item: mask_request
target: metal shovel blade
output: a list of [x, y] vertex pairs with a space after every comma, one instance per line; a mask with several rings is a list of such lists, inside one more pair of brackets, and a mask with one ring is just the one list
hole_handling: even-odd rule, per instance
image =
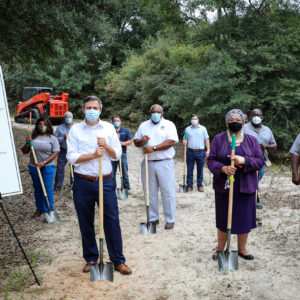
[[180, 183], [179, 188], [179, 192], [182, 193], [187, 193], [188, 191], [188, 186], [186, 185], [181, 185]]
[[101, 262], [98, 264], [94, 264], [90, 265], [90, 281], [93, 282], [101, 280], [106, 280], [112, 282], [113, 282], [113, 263], [111, 262], [105, 263]]
[[47, 223], [55, 223], [60, 221], [59, 217], [56, 211], [54, 209], [53, 211], [47, 212], [44, 213], [44, 216]]
[[143, 223], [139, 224], [141, 225], [141, 234], [156, 234], [156, 224], [154, 223], [148, 222], [150, 223]]
[[118, 198], [122, 200], [126, 200], [128, 197], [128, 191], [126, 189], [118, 188], [117, 189]]
[[219, 268], [221, 271], [234, 270], [238, 270], [238, 251], [217, 251], [218, 262]]

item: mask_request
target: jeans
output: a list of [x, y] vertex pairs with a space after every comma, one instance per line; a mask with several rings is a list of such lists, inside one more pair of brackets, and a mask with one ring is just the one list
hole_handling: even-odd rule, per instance
[[[130, 190], [130, 186], [128, 172], [127, 154], [126, 153], [122, 153], [121, 158], [122, 162], [123, 184], [124, 188]], [[112, 176], [116, 184], [116, 172], [119, 165], [119, 161], [112, 161]]]
[[195, 151], [187, 150], [187, 155], [186, 159], [187, 165], [187, 183], [188, 187], [193, 187], [193, 173], [195, 161], [196, 161], [197, 169], [197, 187], [203, 187], [203, 170], [205, 162], [205, 150], [197, 151]]
[[[99, 198], [99, 181], [92, 181], [75, 176], [73, 189], [74, 203], [78, 218], [82, 238], [83, 256], [86, 262], [97, 261], [98, 257], [98, 250], [95, 235], [94, 223], [95, 211], [95, 203], [98, 204]], [[103, 180], [103, 199], [104, 221], [104, 227], [105, 239], [110, 259], [115, 266], [126, 263], [123, 255], [121, 229], [120, 230], [118, 204], [115, 189], [115, 185], [114, 181], [111, 177]]]
[[265, 165], [260, 169], [258, 171], [258, 182], [262, 179], [265, 173]]
[[[54, 187], [57, 189], [61, 189], [62, 186], [64, 181], [64, 177], [65, 167], [67, 163], [68, 162], [66, 157], [67, 151], [66, 149], [61, 148], [57, 159], [57, 166], [56, 170]], [[70, 175], [70, 186], [72, 183], [72, 178]]]
[[[35, 199], [37, 211], [44, 212], [48, 212], [48, 209], [41, 185], [37, 170], [37, 168], [32, 166], [28, 166], [30, 175], [31, 175], [33, 182]], [[55, 172], [55, 165], [49, 165], [41, 168], [40, 169], [44, 183], [51, 212], [53, 209], [53, 183]]]

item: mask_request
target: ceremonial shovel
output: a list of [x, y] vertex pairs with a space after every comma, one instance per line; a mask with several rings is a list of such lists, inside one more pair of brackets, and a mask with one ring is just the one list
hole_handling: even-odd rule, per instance
[[[232, 174], [229, 179], [230, 183], [229, 190], [229, 198], [228, 211], [227, 232], [227, 247], [225, 251], [217, 251], [218, 262], [219, 268], [221, 271], [232, 270], [238, 270], [238, 252], [236, 251], [230, 251], [231, 230], [232, 220], [233, 195], [234, 181], [234, 177]], [[232, 134], [232, 155], [235, 155], [236, 134]], [[231, 160], [231, 165], [233, 168], [234, 164], [234, 160]]]
[[[188, 186], [186, 184], [186, 145], [184, 145], [184, 170], [183, 181], [183, 185], [180, 184], [179, 187], [179, 192], [182, 193], [187, 193], [188, 191]], [[185, 134], [184, 139], [187, 140], [186, 131]]]
[[74, 173], [72, 164], [70, 164], [70, 168], [71, 180], [70, 191], [71, 197], [73, 200], [73, 191], [74, 177]]
[[[50, 210], [47, 194], [41, 172], [39, 167], [36, 167], [37, 169], [38, 174], [45, 199], [48, 210], [48, 212], [45, 212], [44, 215], [45, 219], [48, 223], [52, 223], [59, 222], [59, 217], [56, 211], [55, 210], [51, 211]], [[37, 160], [35, 151], [33, 145], [32, 141], [30, 139], [29, 143], [30, 143], [31, 150], [34, 160], [35, 164], [37, 164]]]
[[146, 190], [146, 204], [147, 222], [145, 223], [141, 223], [141, 234], [155, 234], [156, 232], [156, 224], [151, 222], [149, 222], [149, 196], [148, 177], [148, 158], [146, 153], [145, 156], [145, 172]]
[[122, 161], [120, 157], [119, 164], [120, 172], [121, 188], [117, 188], [117, 192], [119, 199], [124, 200], [126, 200], [128, 197], [128, 193], [126, 189], [124, 189], [123, 180], [122, 165]]
[[101, 280], [105, 280], [113, 282], [113, 266], [112, 262], [104, 263], [103, 260], [103, 246], [104, 240], [103, 217], [103, 178], [102, 161], [102, 157], [100, 157], [99, 160], [99, 232], [100, 256], [100, 260], [99, 264], [95, 263], [90, 265], [90, 281], [93, 282]]

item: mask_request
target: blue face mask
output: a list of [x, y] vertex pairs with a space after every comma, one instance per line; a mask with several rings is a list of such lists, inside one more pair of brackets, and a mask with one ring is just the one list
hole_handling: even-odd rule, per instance
[[120, 122], [115, 122], [113, 123], [115, 128], [119, 128], [120, 126]]
[[194, 124], [194, 126], [198, 124], [198, 120], [192, 119], [191, 122], [193, 126]]
[[71, 124], [72, 122], [72, 118], [66, 118], [65, 121], [66, 124]]
[[161, 114], [159, 113], [152, 113], [151, 116], [152, 121], [156, 123], [158, 123], [159, 122], [161, 118]]
[[99, 110], [89, 109], [85, 111], [85, 115], [86, 119], [90, 122], [94, 122], [98, 120], [100, 116], [100, 112]]

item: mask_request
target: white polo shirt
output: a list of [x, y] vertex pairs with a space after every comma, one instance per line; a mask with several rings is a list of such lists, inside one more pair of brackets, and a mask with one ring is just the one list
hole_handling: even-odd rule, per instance
[[[99, 124], [92, 126], [87, 125], [85, 121], [75, 124], [71, 128], [68, 135], [67, 142], [67, 158], [70, 163], [74, 165], [74, 172], [85, 175], [94, 176], [99, 176], [99, 158], [80, 163], [76, 163], [76, 162], [80, 155], [94, 153], [97, 147], [97, 137], [103, 137], [106, 139], [106, 143], [110, 146], [115, 150], [117, 159], [121, 157], [122, 150], [120, 142], [114, 127], [111, 123], [99, 120]], [[105, 150], [103, 158], [103, 175], [107, 175], [112, 172], [111, 157]]]
[[[133, 139], [141, 139], [145, 135], [149, 136], [150, 139], [148, 143], [149, 146], [155, 146], [167, 140], [174, 140], [176, 144], [178, 141], [178, 137], [176, 128], [173, 122], [162, 118], [159, 123], [155, 124], [150, 120], [143, 122], [139, 127]], [[157, 160], [172, 159], [175, 154], [175, 150], [173, 146], [168, 149], [163, 151], [156, 151], [148, 154], [148, 160]]]

